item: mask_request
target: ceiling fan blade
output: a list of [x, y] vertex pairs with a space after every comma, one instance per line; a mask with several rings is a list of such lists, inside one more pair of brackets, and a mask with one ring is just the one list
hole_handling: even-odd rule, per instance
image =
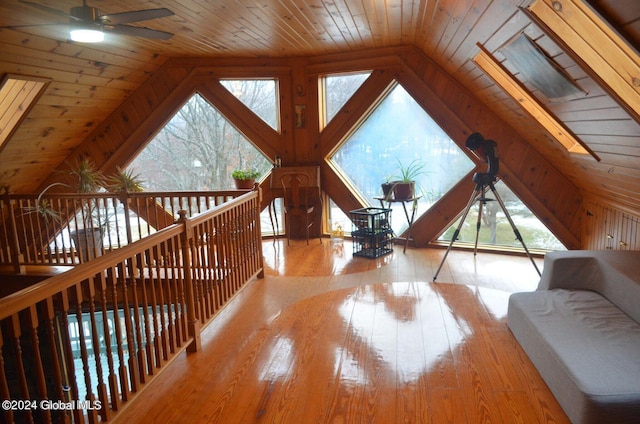
[[111, 14], [107, 14], [100, 16], [99, 20], [107, 25], [116, 25], [137, 22], [171, 16], [175, 14], [166, 8], [159, 8], [157, 9], [151, 9], [134, 11]]
[[119, 25], [111, 26], [109, 25], [104, 27], [105, 30], [117, 34], [129, 36], [133, 36], [166, 40], [170, 39], [174, 34], [167, 32], [151, 29], [143, 27], [137, 27], [125, 25]]
[[34, 27], [55, 26], [67, 26], [67, 28], [69, 24], [57, 23], [46, 23], [42, 24], [34, 24], [14, 25], [0, 26], [0, 29], [16, 29]]
[[41, 4], [23, 0], [19, 0], [19, 2], [27, 5], [47, 12], [53, 14], [63, 17], [67, 19], [76, 20], [80, 20], [80, 19], [60, 10], [49, 7]]

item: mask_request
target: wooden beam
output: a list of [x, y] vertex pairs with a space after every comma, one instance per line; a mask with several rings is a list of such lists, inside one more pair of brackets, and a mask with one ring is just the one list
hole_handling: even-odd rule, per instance
[[543, 29], [547, 29], [555, 35], [554, 39], [568, 48], [569, 53], [575, 56], [602, 82], [604, 87], [630, 112], [636, 121], [640, 122], [640, 56], [612, 28], [583, 1], [577, 0], [536, 0], [525, 9], [528, 13]]
[[498, 61], [479, 43], [480, 52], [473, 59], [474, 63], [480, 67], [487, 75], [516, 101], [523, 109], [526, 112], [546, 129], [550, 135], [567, 149], [570, 153], [590, 154], [599, 161], [599, 157], [586, 145], [580, 140], [562, 123], [556, 119], [546, 107], [535, 98], [523, 84], [516, 80], [502, 64]]
[[340, 111], [326, 126], [320, 134], [321, 153], [325, 160], [332, 156], [341, 146], [346, 136], [364, 120], [369, 116], [370, 112], [378, 106], [380, 102], [388, 93], [393, 88], [394, 74], [386, 70], [376, 69], [370, 75], [343, 106]]
[[206, 81], [202, 81], [196, 88], [201, 95], [213, 104], [222, 114], [227, 119], [248, 139], [249, 139], [256, 148], [270, 160], [274, 160], [277, 153], [277, 147], [280, 134], [265, 122], [243, 103], [225, 88], [222, 85], [218, 79], [211, 79]]

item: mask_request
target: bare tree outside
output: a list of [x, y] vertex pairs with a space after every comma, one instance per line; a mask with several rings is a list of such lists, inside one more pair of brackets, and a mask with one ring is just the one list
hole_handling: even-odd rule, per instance
[[[231, 174], [234, 169], [255, 169], [264, 174], [271, 166], [270, 161], [213, 106], [197, 93], [191, 98], [184, 105], [155, 137], [128, 166], [144, 179], [146, 189], [152, 191], [205, 190], [213, 190], [234, 188]], [[263, 80], [241, 80], [233, 82], [231, 92], [253, 111], [270, 125], [277, 127], [277, 99], [275, 95], [275, 80], [268, 80], [272, 84], [265, 84]]]
[[279, 131], [279, 125], [277, 101], [277, 81], [270, 79], [263, 79], [259, 80], [220, 80], [221, 84], [238, 99], [275, 130]]
[[338, 112], [355, 92], [370, 75], [370, 71], [365, 73], [327, 75], [323, 80], [324, 86], [325, 112], [325, 122], [329, 122]]

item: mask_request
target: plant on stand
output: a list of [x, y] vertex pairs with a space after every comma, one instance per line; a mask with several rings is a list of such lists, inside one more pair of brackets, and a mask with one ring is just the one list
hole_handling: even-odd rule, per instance
[[426, 163], [416, 160], [411, 161], [408, 165], [405, 165], [398, 159], [398, 168], [400, 172], [398, 176], [396, 176], [397, 180], [393, 182], [393, 191], [395, 200], [408, 200], [414, 198], [416, 181], [419, 177], [427, 173], [425, 170]]
[[388, 200], [392, 199], [392, 191], [394, 186], [394, 182], [392, 180], [393, 176], [388, 176], [384, 179], [386, 180], [381, 185], [382, 190], [384, 199]]
[[76, 160], [75, 166], [71, 168], [69, 173], [71, 180], [69, 186], [73, 188], [75, 192], [81, 195], [80, 200], [81, 204], [79, 208], [80, 220], [75, 220], [76, 228], [69, 232], [82, 262], [85, 262], [98, 256], [102, 256], [103, 246], [103, 238], [105, 229], [108, 224], [108, 219], [106, 211], [101, 211], [97, 200], [87, 197], [86, 194], [95, 193], [105, 185], [105, 177], [95, 166], [93, 162], [87, 158]]
[[260, 177], [261, 173], [254, 169], [235, 169], [232, 173], [232, 178], [234, 179], [235, 185], [237, 189], [253, 189], [256, 179]]

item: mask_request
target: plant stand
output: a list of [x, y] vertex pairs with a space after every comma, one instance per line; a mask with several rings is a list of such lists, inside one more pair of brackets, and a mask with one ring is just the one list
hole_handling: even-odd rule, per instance
[[360, 256], [370, 258], [376, 258], [393, 252], [393, 232], [391, 228], [391, 209], [369, 207], [350, 211], [350, 216], [353, 226], [352, 234], [353, 244], [353, 256]]
[[[407, 199], [391, 199], [387, 197], [375, 197], [373, 198], [379, 200], [381, 207], [384, 207], [384, 202], [387, 202], [389, 209], [392, 203], [401, 203], [403, 208], [406, 220], [408, 225], [407, 234], [404, 245], [403, 253], [406, 253], [406, 249], [408, 245], [410, 239], [412, 235], [412, 229], [416, 214], [417, 208], [417, 202], [423, 196], [417, 196]], [[410, 215], [407, 209], [407, 203], [411, 203], [411, 213]]]

